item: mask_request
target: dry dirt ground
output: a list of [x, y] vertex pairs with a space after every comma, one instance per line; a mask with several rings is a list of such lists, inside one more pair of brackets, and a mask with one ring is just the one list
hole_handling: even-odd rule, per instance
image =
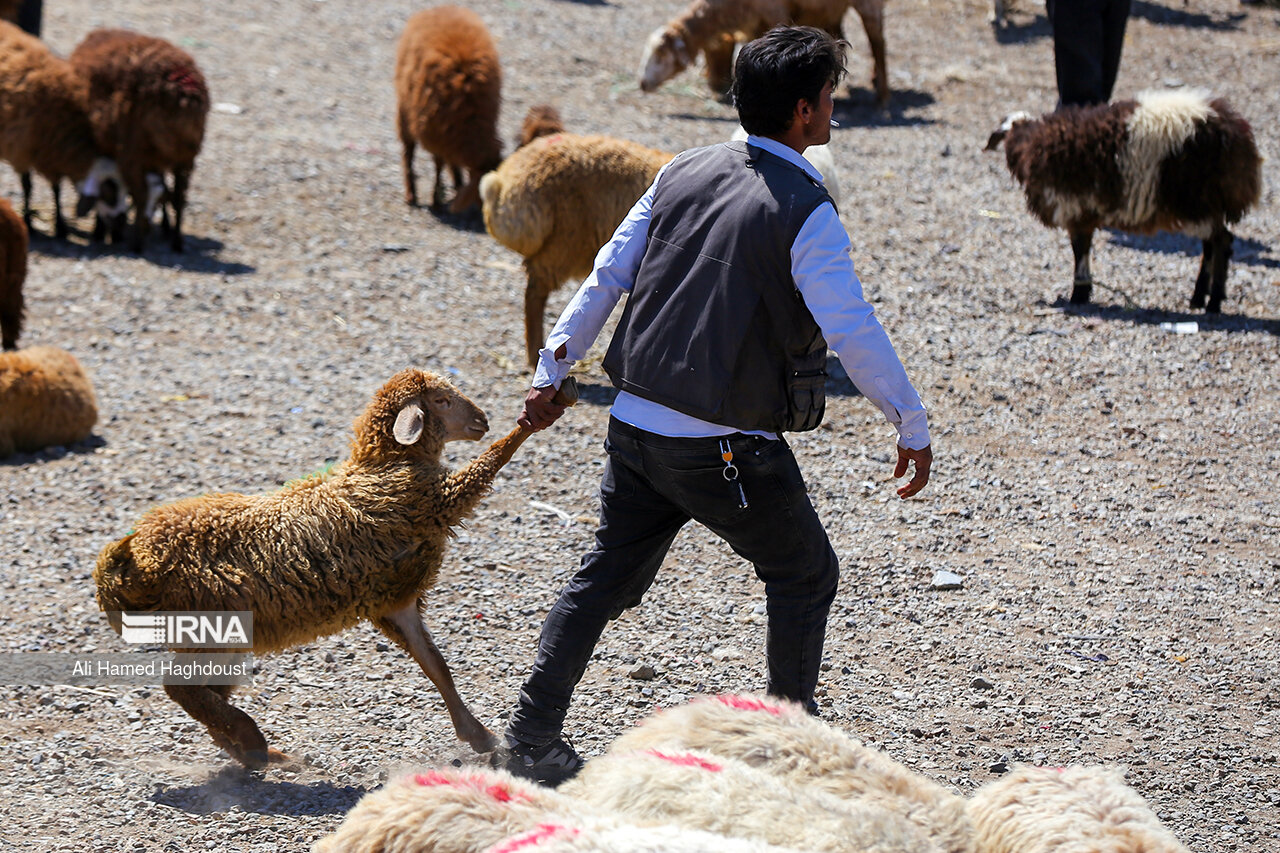
[[[1252, 122], [1265, 157], [1263, 202], [1238, 227], [1227, 304], [1217, 318], [1186, 310], [1199, 247], [1184, 237], [1101, 234], [1095, 250], [1096, 306], [1067, 308], [1071, 255], [1065, 238], [1030, 219], [1000, 157], [980, 148], [1006, 112], [1053, 108], [1052, 52], [1042, 6], [1019, 0], [1007, 29], [994, 33], [979, 0], [892, 0], [886, 13], [893, 106], [875, 111], [862, 28], [850, 13], [851, 78], [840, 94], [834, 143], [858, 272], [931, 412], [936, 458], [933, 482], [917, 500], [892, 497], [892, 432], [867, 403], [834, 382], [825, 426], [792, 441], [843, 564], [843, 583], [831, 617], [820, 699], [827, 720], [965, 795], [1015, 762], [1120, 764], [1165, 822], [1195, 851], [1280, 851], [1280, 543], [1280, 142], [1280, 9], [1228, 0], [1135, 0], [1116, 95], [1153, 87], [1206, 87], [1228, 97]], [[123, 649], [96, 612], [90, 573], [97, 552], [152, 505], [208, 491], [264, 491], [346, 455], [350, 424], [380, 382], [410, 364], [450, 374], [504, 432], [525, 390], [520, 260], [474, 226], [403, 205], [391, 75], [396, 38], [414, 3], [340, 0], [235, 3], [62, 0], [46, 4], [45, 37], [63, 55], [94, 26], [124, 26], [170, 38], [195, 54], [217, 103], [192, 185], [185, 256], [153, 244], [142, 259], [117, 248], [33, 238], [25, 345], [56, 344], [78, 355], [96, 381], [102, 417], [89, 443], [0, 462], [0, 652]], [[256, 776], [239, 770], [157, 687], [0, 686], [0, 849], [303, 851], [391, 773], [470, 757], [454, 739], [437, 693], [411, 662], [366, 625], [268, 659], [238, 701], [297, 763]], [[485, 722], [500, 728], [531, 660], [541, 619], [591, 537], [610, 389], [596, 366], [585, 368], [583, 405], [527, 443], [454, 546], [425, 613], [467, 700]], [[638, 92], [635, 75], [646, 33], [680, 10], [683, 0], [474, 0], [499, 41], [504, 66], [504, 140], [532, 103], [556, 103], [573, 130], [606, 133], [673, 150], [728, 138], [734, 117], [688, 72], [649, 97]], [[645, 603], [608, 628], [576, 699], [567, 729], [588, 755], [652, 710], [704, 692], [762, 688], [762, 589], [742, 562], [700, 528], [684, 531]], [[931, 589], [937, 570], [963, 575], [961, 589]], [[0, 193], [20, 199], [17, 177], [0, 166]], [[1166, 330], [1163, 323], [1197, 323], [1191, 335]], [[455, 463], [478, 448], [451, 445]], [[48, 189], [37, 194], [47, 226]]]

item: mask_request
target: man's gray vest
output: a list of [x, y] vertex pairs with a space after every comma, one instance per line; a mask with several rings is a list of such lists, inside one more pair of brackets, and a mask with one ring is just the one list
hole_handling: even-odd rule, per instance
[[735, 141], [686, 152], [669, 164], [655, 191], [646, 249], [631, 292], [603, 364], [614, 386], [702, 420], [741, 429], [777, 432], [813, 429], [820, 423], [824, 408], [826, 342], [793, 281], [790, 251], [800, 228], [819, 204], [832, 201], [823, 187], [800, 168], [755, 146]]

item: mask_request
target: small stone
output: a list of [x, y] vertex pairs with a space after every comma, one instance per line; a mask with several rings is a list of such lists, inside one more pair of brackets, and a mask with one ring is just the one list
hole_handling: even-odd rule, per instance
[[657, 677], [656, 670], [650, 665], [646, 664], [637, 667], [629, 672], [628, 674], [631, 679], [643, 681], [650, 681]]
[[930, 583], [931, 588], [935, 590], [952, 590], [961, 589], [963, 585], [963, 577], [953, 572], [945, 570], [937, 570]]
[[994, 689], [994, 685], [992, 683], [981, 677], [975, 677], [971, 682], [971, 688], [979, 690], [989, 690]]

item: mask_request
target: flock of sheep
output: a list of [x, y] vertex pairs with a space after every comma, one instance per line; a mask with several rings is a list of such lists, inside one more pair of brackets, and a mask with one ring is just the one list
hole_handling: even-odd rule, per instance
[[798, 705], [764, 697], [722, 694], [661, 711], [619, 737], [604, 755], [589, 761], [577, 776], [551, 792], [501, 772], [474, 768], [434, 770], [405, 776], [362, 798], [335, 832], [316, 843], [316, 853], [548, 853], [552, 851], [781, 853], [798, 850], [839, 853], [1188, 853], [1116, 770], [1093, 766], [1058, 768], [1020, 766], [964, 799], [808, 714]]
[[[364, 799], [322, 850], [778, 850], [979, 853], [1050, 850], [1182, 851], [1145, 806], [1110, 770], [1023, 768], [964, 801], [787, 705], [727, 698], [665, 712], [623, 738], [560, 792], [544, 791], [491, 771], [428, 773], [399, 781]], [[436, 581], [450, 530], [470, 513], [528, 433], [517, 428], [456, 473], [440, 463], [444, 442], [479, 439], [489, 430], [484, 414], [443, 378], [408, 369], [385, 383], [356, 422], [349, 460], [266, 496], [207, 495], [150, 511], [128, 536], [103, 548], [94, 575], [102, 610], [252, 610], [256, 653], [285, 649], [368, 620], [411, 655], [441, 692], [458, 737], [480, 752], [492, 750], [496, 739], [468, 710], [418, 613], [421, 595]], [[18, 350], [31, 211], [31, 172], [40, 173], [54, 189], [54, 237], [66, 236], [58, 185], [68, 177], [79, 189], [77, 215], [96, 214], [93, 238], [122, 242], [132, 208], [131, 249], [142, 251], [157, 213], [172, 248], [181, 252], [184, 201], [211, 101], [192, 57], [164, 40], [120, 30], [95, 30], [63, 61], [33, 37], [0, 20], [0, 156], [21, 174], [23, 215], [0, 199], [0, 455], [85, 439], [98, 417], [92, 386], [74, 357], [52, 346]], [[419, 146], [434, 159], [431, 208], [444, 209], [448, 171], [455, 215], [479, 209], [489, 234], [524, 258], [527, 357], [537, 359], [548, 295], [565, 281], [589, 273], [594, 255], [672, 154], [608, 136], [567, 133], [553, 106], [535, 107], [526, 119], [516, 151], [504, 159], [497, 130], [502, 74], [496, 44], [478, 15], [447, 5], [421, 11], [407, 22], [397, 51], [395, 77], [406, 203], [418, 204], [414, 158]], [[1220, 311], [1231, 249], [1229, 230], [1260, 196], [1260, 160], [1248, 123], [1221, 100], [1179, 91], [1040, 118], [1010, 115], [988, 144], [1004, 144], [1010, 172], [1026, 189], [1029, 210], [1048, 226], [1067, 229], [1076, 258], [1072, 302], [1090, 299], [1089, 245], [1096, 228], [1179, 230], [1204, 239], [1204, 254], [1191, 305]], [[846, 10], [857, 10], [871, 43], [877, 100], [887, 103], [882, 0], [693, 0], [688, 9], [652, 34], [642, 59], [641, 88], [649, 92], [702, 56], [709, 87], [721, 94], [729, 82], [734, 46], [784, 21], [812, 24], [840, 36]], [[248, 715], [228, 702], [230, 687], [168, 686], [166, 690], [235, 759], [252, 768], [280, 758]], [[834, 190], [838, 179], [828, 151], [807, 151]]]

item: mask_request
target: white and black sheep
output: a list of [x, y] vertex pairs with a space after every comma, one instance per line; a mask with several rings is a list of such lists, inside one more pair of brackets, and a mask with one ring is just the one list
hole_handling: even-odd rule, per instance
[[669, 749], [696, 750], [737, 760], [780, 777], [793, 785], [811, 787], [845, 801], [858, 801], [878, 805], [907, 818], [946, 853], [974, 853], [972, 831], [962, 798], [839, 730], [808, 715], [800, 705], [775, 698], [744, 695], [722, 695], [698, 700], [656, 713], [617, 739], [609, 748], [610, 754]]
[[[529, 433], [520, 427], [497, 441], [463, 469], [450, 473], [440, 461], [445, 442], [480, 439], [489, 428], [484, 413], [445, 379], [411, 368], [385, 382], [355, 424], [350, 457], [330, 472], [301, 479], [267, 495], [209, 494], [149, 510], [127, 536], [103, 548], [94, 571], [98, 604], [118, 624], [120, 611], [253, 611], [253, 651], [260, 654], [284, 649], [368, 621], [411, 655], [441, 693], [457, 736], [478, 752], [493, 748], [494, 737], [472, 714], [458, 694], [448, 668], [419, 617], [420, 597], [436, 582], [452, 527], [467, 517], [490, 488], [494, 478]], [[226, 701], [232, 687], [167, 685], [165, 691], [208, 730], [215, 741], [245, 766], [257, 767], [276, 757], [252, 718]]]
[[818, 853], [940, 853], [940, 849], [917, 824], [880, 803], [864, 797], [838, 798], [808, 785], [797, 785], [764, 769], [754, 768], [741, 761], [703, 751], [655, 748], [637, 751], [612, 750], [587, 762], [581, 771], [558, 790], [603, 812], [613, 812], [637, 823], [662, 822], [729, 836], [800, 848]]
[[582, 803], [497, 770], [448, 768], [404, 776], [367, 795], [351, 810], [336, 831], [315, 843], [315, 853], [515, 853], [749, 853], [785, 853], [784, 848], [667, 825], [636, 826], [616, 816], [599, 813]]
[[977, 789], [968, 804], [980, 853], [1189, 853], [1189, 849], [1173, 836], [1138, 793], [1124, 783], [1122, 769], [1084, 765], [1061, 768], [1020, 765], [998, 779]]
[[[480, 17], [470, 10], [454, 6], [440, 6], [418, 12], [408, 20], [398, 46], [395, 70], [398, 133], [401, 141], [406, 203], [416, 206], [418, 201], [413, 163], [417, 144], [433, 156], [436, 173], [430, 209], [437, 211], [443, 206], [442, 170], [450, 168], [456, 193], [449, 210], [456, 214], [472, 209], [479, 201], [478, 183], [484, 173], [497, 167], [501, 159], [501, 143], [496, 131], [500, 104], [501, 72], [496, 45]], [[462, 169], [468, 171], [465, 185], [462, 178]]]
[[96, 398], [89, 378], [77, 359], [69, 353], [56, 347], [39, 346], [0, 352], [0, 458], [19, 452], [34, 452], [45, 447], [74, 444], [89, 436], [98, 416]]
[[544, 342], [544, 311], [549, 294], [571, 277], [584, 278], [591, 272], [594, 258], [673, 154], [611, 137], [558, 133], [533, 140], [512, 153], [496, 170], [485, 175], [480, 183], [485, 227], [498, 242], [523, 256], [527, 281], [524, 300], [527, 356], [532, 367]]
[[[89, 114], [97, 147], [116, 161], [134, 210], [132, 249], [141, 253], [151, 225], [149, 210], [154, 209], [154, 174], [163, 186], [165, 175], [173, 175], [173, 187], [165, 196], [173, 210], [174, 222], [168, 236], [173, 252], [184, 251], [182, 227], [187, 193], [196, 158], [202, 147], [210, 100], [205, 78], [191, 55], [164, 39], [120, 29], [101, 29], [90, 32], [74, 50], [69, 60], [77, 73], [87, 82]], [[93, 236], [100, 238], [109, 229], [117, 238], [122, 235], [126, 202], [118, 197], [114, 211], [101, 207]], [[107, 186], [99, 189], [107, 205], [112, 204]]]
[[1075, 259], [1071, 303], [1089, 303], [1092, 289], [1089, 255], [1094, 230], [1107, 227], [1135, 233], [1180, 232], [1203, 240], [1201, 263], [1190, 305], [1214, 314], [1221, 311], [1233, 238], [1227, 226], [1236, 223], [1260, 199], [1261, 161], [1249, 123], [1220, 98], [1212, 99], [1198, 91], [1142, 92], [1137, 99], [1090, 107], [1070, 107], [1035, 119], [1020, 113], [1010, 115], [986, 143], [989, 151], [1004, 143], [1008, 169], [1025, 190], [1028, 210], [1047, 226], [1067, 230]]
[[63, 177], [74, 181], [81, 194], [78, 213], [96, 202], [96, 187], [102, 180], [119, 177], [114, 162], [101, 156], [96, 146], [88, 112], [88, 87], [67, 62], [51, 53], [44, 43], [9, 23], [0, 20], [0, 160], [8, 161], [19, 175], [23, 193], [23, 220], [31, 228], [32, 170], [49, 181], [54, 199], [54, 234], [65, 238], [69, 229], [62, 215], [60, 187]]
[[779, 24], [805, 25], [823, 29], [838, 38], [843, 38], [843, 19], [850, 6], [856, 10], [863, 24], [873, 57], [872, 84], [881, 108], [889, 103], [883, 20], [884, 0], [694, 0], [688, 8], [649, 35], [641, 63], [640, 86], [643, 91], [651, 92], [692, 64], [700, 53], [704, 56], [707, 84], [717, 95], [727, 91], [731, 82], [734, 51], [737, 43], [753, 40]]
[[6, 199], [0, 199], [0, 350], [14, 350], [21, 332], [24, 314], [24, 302], [23, 289], [26, 276], [29, 241], [26, 225]]

